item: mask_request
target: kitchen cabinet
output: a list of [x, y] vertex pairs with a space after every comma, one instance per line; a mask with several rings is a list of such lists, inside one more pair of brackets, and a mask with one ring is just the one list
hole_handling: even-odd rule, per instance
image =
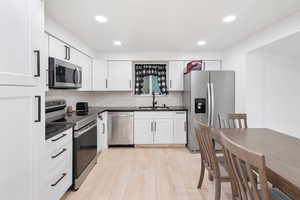
[[78, 57], [77, 55], [78, 60], [78, 64], [82, 69], [82, 87], [78, 90], [85, 91], [91, 91], [92, 89], [92, 59], [86, 55], [78, 52]]
[[154, 144], [173, 144], [173, 123], [172, 119], [156, 119], [152, 122], [154, 122]]
[[172, 144], [173, 142], [173, 129], [172, 112], [135, 112], [134, 131], [134, 143], [137, 144]]
[[151, 119], [143, 119], [135, 118], [134, 125], [134, 143], [137, 144], [154, 144], [153, 137], [153, 120]]
[[107, 79], [108, 72], [107, 61], [100, 59], [95, 59], [93, 65], [93, 71], [92, 76], [93, 74], [93, 91], [106, 91], [107, 89], [108, 80]]
[[220, 71], [221, 69], [221, 60], [209, 60], [204, 62], [205, 68], [205, 70], [210, 71]]
[[[39, 97], [35, 97], [35, 87], [4, 86], [0, 86], [0, 106], [1, 112], [0, 116], [1, 128], [0, 153], [1, 161], [0, 170], [6, 173], [2, 173], [0, 181], [0, 185], [5, 186], [0, 188], [1, 199], [33, 199], [37, 200], [33, 191], [37, 191], [37, 187], [33, 187], [37, 185], [36, 181], [39, 177], [39, 169], [37, 163], [35, 162], [39, 157], [39, 152], [42, 150], [38, 148], [43, 138], [45, 129], [43, 121], [42, 109], [42, 105], [39, 101]], [[16, 187], [19, 190], [16, 192]]]
[[59, 200], [72, 184], [72, 173], [73, 155], [72, 151], [73, 143], [73, 133], [72, 129], [69, 129], [51, 138], [46, 141], [46, 171], [47, 177], [45, 177], [44, 187], [45, 191], [45, 195], [44, 197], [48, 200]]
[[39, 81], [40, 64], [39, 64], [41, 49], [42, 21], [43, 21], [42, 8], [42, 2], [39, 0], [12, 0], [8, 1], [0, 1], [0, 11], [1, 15], [0, 26], [4, 28], [1, 29], [0, 46], [0, 52], [1, 56], [0, 63], [0, 85], [25, 86], [35, 86], [37, 81]]
[[108, 148], [108, 116], [108, 112], [104, 112], [100, 114], [99, 114], [97, 122], [98, 135], [97, 136], [97, 152], [100, 152]]
[[184, 71], [185, 65], [184, 61], [171, 61], [170, 60], [168, 69], [169, 71], [169, 91], [183, 91], [184, 89], [183, 83], [184, 81]]
[[132, 62], [130, 61], [108, 61], [108, 82], [107, 89], [113, 91], [132, 91], [132, 76], [133, 78], [132, 69]]
[[49, 57], [53, 57], [61, 60], [68, 61], [68, 46], [66, 46], [66, 44], [59, 40], [51, 36], [49, 36]]
[[174, 143], [177, 144], [187, 144], [187, 131], [186, 116], [186, 112], [184, 111], [176, 111], [178, 112], [174, 112], [173, 120], [174, 120], [173, 124], [174, 136]]

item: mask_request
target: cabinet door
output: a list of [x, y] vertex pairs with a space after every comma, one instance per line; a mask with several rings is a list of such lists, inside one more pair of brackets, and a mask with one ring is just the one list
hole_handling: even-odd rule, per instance
[[73, 64], [81, 66], [79, 65], [83, 64], [81, 62], [85, 59], [80, 58], [86, 56], [84, 55], [80, 52], [77, 50], [73, 48], [68, 46], [69, 48], [69, 57], [67, 61]]
[[153, 120], [149, 119], [135, 119], [134, 124], [134, 144], [153, 144], [153, 124]]
[[41, 16], [41, 7], [38, 7], [41, 3], [36, 0], [11, 0], [7, 1], [0, 1], [0, 26], [4, 28], [1, 29], [0, 46], [0, 53], [1, 57], [0, 62], [0, 85], [34, 86], [37, 82], [35, 77], [38, 65], [36, 66], [38, 55], [35, 51], [40, 51], [40, 45], [39, 41], [42, 33], [41, 32], [42, 21]]
[[[33, 149], [35, 137], [39, 137], [39, 133], [34, 133], [34, 125], [35, 115], [33, 89], [30, 87], [15, 87], [11, 86], [7, 87], [3, 86], [0, 89], [0, 107], [1, 111], [0, 118], [1, 125], [0, 144], [0, 152], [1, 162], [0, 169], [2, 172], [0, 182], [1, 187], [0, 188], [1, 199], [10, 199], [14, 200], [21, 199], [27, 200], [34, 199], [32, 194], [33, 188], [33, 182], [34, 176], [36, 176], [38, 172], [33, 173], [33, 165], [35, 159], [33, 155], [35, 149]], [[16, 188], [18, 188], [17, 193]]]
[[154, 144], [172, 144], [173, 142], [173, 124], [172, 119], [156, 119], [154, 123]]
[[62, 60], [66, 60], [68, 59], [66, 47], [64, 43], [55, 38], [51, 36], [49, 36], [49, 56], [52, 57]]
[[81, 53], [79, 53], [78, 56], [78, 64], [81, 68], [82, 66], [82, 88], [79, 90], [87, 91], [91, 91], [92, 89], [92, 59], [89, 57]]
[[206, 61], [204, 62], [205, 70], [210, 71], [220, 71], [221, 69], [221, 61], [216, 60], [212, 60], [210, 61]]
[[187, 142], [187, 134], [186, 129], [187, 131], [186, 116], [186, 112], [176, 112], [174, 115], [173, 128], [174, 126], [174, 144], [186, 144]]
[[184, 90], [183, 86], [184, 68], [185, 66], [183, 61], [173, 61], [169, 62], [169, 90], [172, 91], [179, 91]]
[[93, 65], [93, 71], [92, 76], [93, 74], [93, 90], [96, 91], [103, 91], [107, 90], [107, 72], [108, 66], [107, 68], [107, 63], [105, 60], [95, 59]]
[[132, 62], [128, 61], [109, 61], [108, 64], [108, 90], [127, 91], [131, 91], [132, 89]]

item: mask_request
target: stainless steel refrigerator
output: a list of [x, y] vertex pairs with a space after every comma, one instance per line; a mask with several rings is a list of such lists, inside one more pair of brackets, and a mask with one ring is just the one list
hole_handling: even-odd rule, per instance
[[185, 107], [188, 108], [188, 146], [189, 150], [193, 152], [199, 150], [199, 148], [195, 133], [193, 129], [193, 120], [195, 119], [204, 123], [206, 123], [211, 127], [219, 127], [218, 117], [218, 113], [235, 113], [235, 73], [232, 71], [192, 71], [189, 73], [184, 75], [184, 89], [183, 102]]

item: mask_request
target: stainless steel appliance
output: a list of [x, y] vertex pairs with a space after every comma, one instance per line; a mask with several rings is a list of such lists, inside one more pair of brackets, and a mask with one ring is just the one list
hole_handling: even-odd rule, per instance
[[74, 129], [73, 153], [73, 172], [74, 184], [73, 186], [75, 190], [79, 189], [80, 186], [83, 182], [96, 163], [97, 147], [97, 123], [96, 119], [83, 126], [79, 126], [78, 129]]
[[211, 127], [219, 127], [218, 118], [218, 113], [235, 113], [235, 73], [232, 71], [192, 71], [184, 75], [184, 92], [183, 99], [184, 105], [188, 110], [188, 147], [190, 151], [198, 151], [199, 149], [195, 133], [192, 127], [193, 119], [206, 123]]
[[66, 100], [52, 100], [46, 102], [46, 134], [47, 132], [47, 126], [51, 137], [52, 135], [71, 127], [68, 125], [72, 124], [73, 130], [73, 188], [77, 190], [95, 165], [97, 160], [97, 123], [98, 111], [92, 110], [86, 115], [77, 115], [76, 112], [66, 114], [65, 108], [66, 106]]
[[110, 112], [108, 116], [108, 145], [112, 146], [113, 145], [134, 145], [134, 116], [133, 112]]
[[52, 57], [49, 57], [49, 87], [52, 88], [62, 89], [67, 88], [81, 88], [82, 82], [82, 71], [81, 67], [75, 65]]

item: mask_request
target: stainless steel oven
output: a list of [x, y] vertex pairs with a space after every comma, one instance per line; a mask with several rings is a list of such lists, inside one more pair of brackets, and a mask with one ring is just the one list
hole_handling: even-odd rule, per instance
[[92, 122], [77, 130], [74, 130], [73, 157], [73, 175], [74, 181], [73, 186], [75, 190], [77, 190], [96, 163], [97, 156], [97, 122], [96, 120], [92, 121]]
[[49, 57], [49, 87], [52, 88], [62, 89], [67, 88], [73, 88], [73, 89], [77, 88], [81, 88], [82, 82], [82, 71], [81, 67], [75, 65], [52, 57]]

